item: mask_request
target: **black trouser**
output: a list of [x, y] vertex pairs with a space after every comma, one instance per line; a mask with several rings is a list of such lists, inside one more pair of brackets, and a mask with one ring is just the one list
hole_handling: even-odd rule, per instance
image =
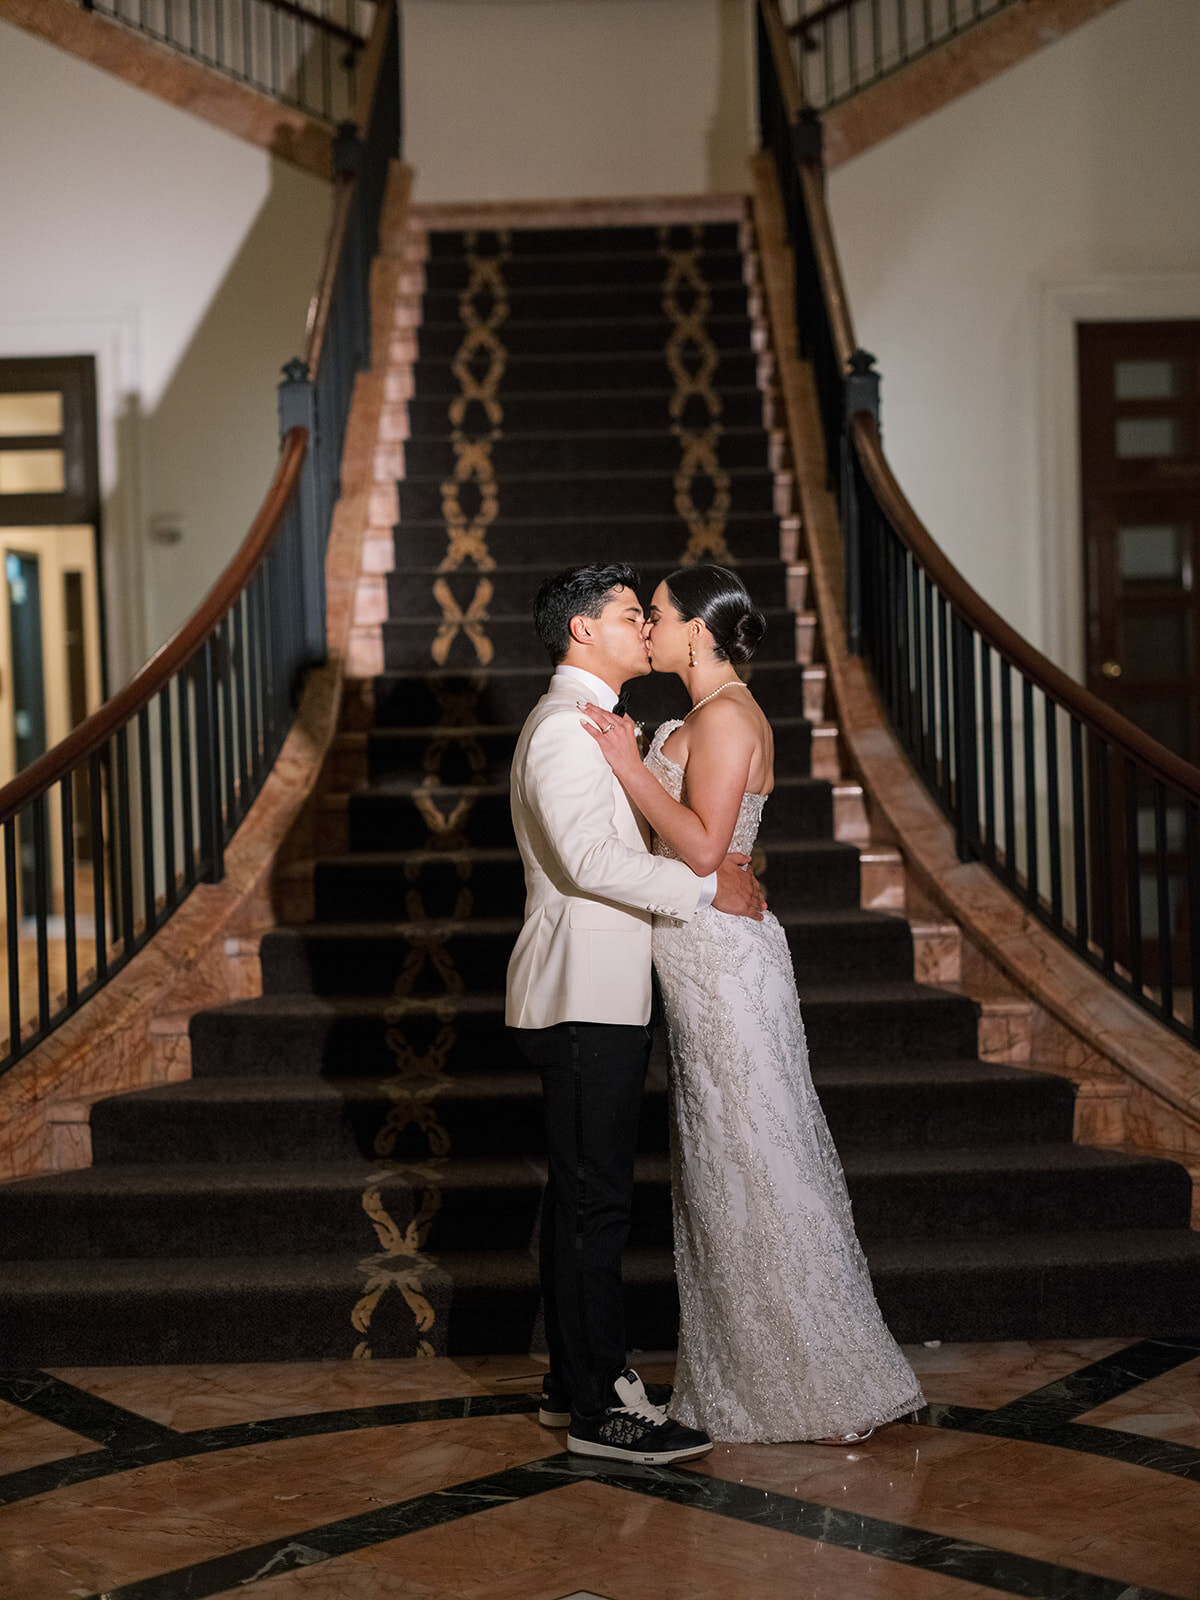
[[573, 1411], [587, 1415], [612, 1404], [611, 1385], [626, 1365], [625, 1324], [620, 1260], [629, 1231], [638, 1125], [651, 1039], [649, 1026], [565, 1022], [547, 1029], [513, 1029], [522, 1052], [542, 1075], [548, 1167], [540, 1236], [540, 1266], [551, 1374], [566, 1391]]

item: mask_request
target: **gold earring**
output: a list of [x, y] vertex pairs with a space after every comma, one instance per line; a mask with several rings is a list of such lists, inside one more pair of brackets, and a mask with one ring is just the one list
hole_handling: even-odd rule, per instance
[[693, 668], [696, 664], [696, 657], [694, 644], [693, 640], [689, 639], [689, 663]]

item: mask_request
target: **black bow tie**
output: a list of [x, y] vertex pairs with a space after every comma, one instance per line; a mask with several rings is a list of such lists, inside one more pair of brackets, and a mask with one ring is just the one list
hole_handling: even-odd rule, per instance
[[617, 717], [624, 717], [627, 713], [627, 698], [623, 693], [618, 699], [612, 710], [612, 714]]

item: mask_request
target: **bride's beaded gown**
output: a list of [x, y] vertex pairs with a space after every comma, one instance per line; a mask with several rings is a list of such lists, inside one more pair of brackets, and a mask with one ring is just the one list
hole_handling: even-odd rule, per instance
[[[786, 935], [770, 912], [761, 923], [705, 909], [685, 923], [656, 917], [652, 949], [666, 1012], [672, 1057], [672, 1178], [676, 1267], [682, 1320], [671, 1416], [722, 1441], [797, 1441], [863, 1431], [923, 1405], [916, 1377], [882, 1320], [853, 1222], [843, 1171], [811, 1080], [806, 1042]], [[685, 798], [684, 772], [663, 753], [663, 742], [681, 723], [659, 727], [645, 764], [674, 799]], [[759, 829], [765, 796], [745, 794], [729, 849], [749, 854]], [[675, 854], [656, 837], [655, 854]]]

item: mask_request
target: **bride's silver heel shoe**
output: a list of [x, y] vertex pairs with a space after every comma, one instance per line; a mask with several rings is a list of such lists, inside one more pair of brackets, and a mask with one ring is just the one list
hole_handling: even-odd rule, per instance
[[873, 1425], [865, 1431], [862, 1432], [816, 1439], [809, 1442], [824, 1446], [843, 1447], [855, 1445], [865, 1442], [871, 1438], [876, 1430], [877, 1425]]

